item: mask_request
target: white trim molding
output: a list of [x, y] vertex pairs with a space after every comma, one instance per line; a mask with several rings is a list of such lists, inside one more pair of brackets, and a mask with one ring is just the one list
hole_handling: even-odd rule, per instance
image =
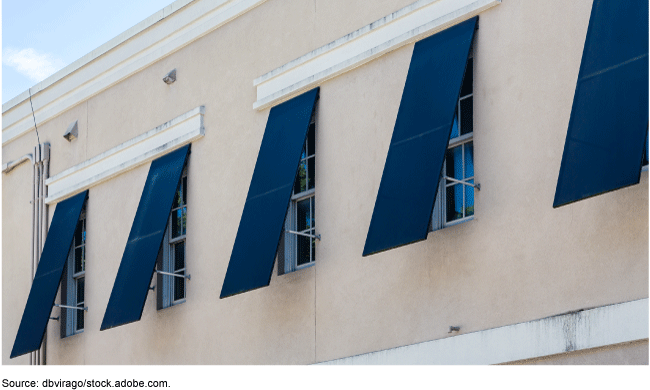
[[[52, 119], [80, 103], [85, 101], [154, 63], [168, 56], [265, 2], [267, 0], [178, 0], [158, 12], [31, 88], [35, 119], [39, 125]], [[33, 130], [34, 126], [28, 92], [26, 91], [3, 105], [2, 132], [2, 141], [3, 145]]]
[[325, 81], [357, 67], [393, 50], [431, 35], [437, 32], [468, 19], [487, 9], [500, 4], [502, 0], [420, 0], [296, 59], [255, 79], [254, 84], [257, 88], [257, 100], [253, 105], [254, 109], [261, 110], [280, 103], [304, 91], [321, 84]]
[[204, 106], [200, 106], [124, 143], [64, 171], [46, 180], [49, 195], [44, 199], [47, 204], [55, 203], [74, 195], [111, 178], [148, 162], [203, 137], [205, 132], [203, 122], [203, 118], [205, 111]]
[[342, 365], [388, 365], [443, 364], [447, 365], [458, 364], [486, 365], [504, 363], [629, 342], [648, 339], [648, 298], [558, 315], [527, 322], [481, 331], [375, 352], [319, 363]]

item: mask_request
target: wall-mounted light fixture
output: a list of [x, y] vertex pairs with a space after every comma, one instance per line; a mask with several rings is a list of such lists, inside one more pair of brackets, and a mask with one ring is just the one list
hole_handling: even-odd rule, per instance
[[456, 332], [460, 331], [460, 326], [451, 326], [449, 327], [449, 331], [448, 333]]
[[64, 136], [65, 139], [70, 142], [77, 138], [78, 136], [78, 121], [75, 121], [71, 124], [70, 124]]
[[163, 79], [164, 82], [169, 85], [176, 81], [176, 69], [174, 69], [168, 73]]

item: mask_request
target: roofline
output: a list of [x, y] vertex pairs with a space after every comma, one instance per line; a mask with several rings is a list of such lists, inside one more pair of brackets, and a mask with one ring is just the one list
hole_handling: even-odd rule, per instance
[[[178, 0], [118, 36], [35, 86], [31, 91], [35, 121], [41, 125], [53, 119], [148, 67], [241, 16], [268, 0]], [[34, 123], [29, 97], [29, 90], [3, 105], [2, 122], [2, 142], [3, 146], [34, 130]]]
[[95, 49], [43, 80], [8, 101], [2, 105], [2, 114], [21, 103], [29, 99], [30, 94], [29, 89], [33, 95], [43, 90], [101, 56], [160, 21], [171, 15], [188, 4], [197, 0], [176, 0], [171, 4], [156, 12], [148, 17]]

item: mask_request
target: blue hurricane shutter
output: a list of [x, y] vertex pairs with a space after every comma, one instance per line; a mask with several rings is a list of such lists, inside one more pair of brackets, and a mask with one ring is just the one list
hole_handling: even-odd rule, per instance
[[74, 234], [84, 203], [88, 195], [88, 190], [62, 201], [57, 204], [30, 291], [10, 357], [14, 358], [36, 350], [40, 348], [60, 283], [63, 275]]
[[152, 162], [149, 171], [114, 284], [104, 316], [100, 330], [104, 330], [140, 320], [154, 271], [156, 262], [171, 209], [173, 201], [189, 152], [190, 144], [157, 159]]
[[634, 184], [639, 182], [648, 122], [648, 0], [594, 0], [579, 73], [556, 190], [553, 207], [557, 207]]
[[365, 256], [426, 239], [444, 159], [453, 125], [463, 77], [478, 17], [475, 17], [416, 43], [414, 49], [374, 209], [363, 253]]
[[270, 283], [276, 254], [290, 200], [295, 177], [298, 169], [302, 149], [306, 139], [311, 117], [320, 89], [316, 88], [279, 105], [271, 109], [262, 141], [234, 245], [221, 291], [220, 299], [233, 295], [266, 286]]

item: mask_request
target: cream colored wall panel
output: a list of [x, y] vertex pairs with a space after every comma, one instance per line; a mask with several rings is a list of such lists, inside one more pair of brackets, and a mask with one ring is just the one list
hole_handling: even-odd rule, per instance
[[28, 161], [13, 169], [9, 174], [2, 174], [2, 299], [2, 364], [29, 364], [29, 355], [23, 356], [13, 359], [9, 359], [30, 289], [31, 283], [31, 228], [32, 212], [31, 201], [33, 190], [32, 183], [33, 165]]
[[321, 88], [320, 115], [327, 124], [321, 128], [318, 147], [328, 148], [317, 169], [326, 172], [318, 190], [322, 254], [317, 262], [317, 361], [323, 361], [447, 337], [448, 326], [459, 325], [468, 333], [529, 321], [564, 312], [647, 298], [648, 280], [648, 175], [643, 172], [640, 184], [574, 204], [561, 210], [551, 208], [592, 1], [574, 2], [506, 2], [483, 13], [475, 39], [474, 76], [474, 132], [475, 174], [482, 190], [475, 193], [476, 219], [428, 234], [427, 240], [367, 257], [361, 256], [387, 153], [404, 83], [410, 57], [409, 45], [324, 83]]

